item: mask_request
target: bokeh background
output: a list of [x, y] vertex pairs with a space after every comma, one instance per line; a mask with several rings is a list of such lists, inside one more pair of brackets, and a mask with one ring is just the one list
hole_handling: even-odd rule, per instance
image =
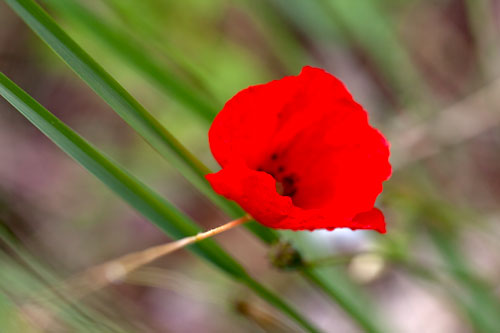
[[[322, 268], [335, 284], [346, 280], [354, 295], [362, 294], [369, 311], [391, 332], [485, 332], [500, 325], [500, 176], [500, 0], [307, 0], [178, 0], [40, 0], [41, 4], [69, 35], [130, 92], [194, 154], [213, 169], [219, 168], [209, 152], [207, 137], [209, 123], [197, 109], [219, 110], [226, 100], [244, 87], [299, 73], [304, 64], [321, 67], [343, 80], [356, 99], [368, 110], [372, 124], [384, 131], [391, 142], [394, 173], [377, 203], [387, 216], [388, 234], [346, 230], [305, 232], [281, 232], [282, 236], [303, 253], [309, 264]], [[2, 99], [0, 103], [0, 332], [258, 332], [300, 331], [299, 327], [249, 291], [188, 251], [180, 251], [135, 271], [123, 281], [73, 301], [57, 292], [48, 299], [44, 292], [85, 269], [127, 253], [168, 241], [164, 234], [128, 206], [59, 149]], [[163, 159], [74, 74], [3, 1], [0, 5], [0, 70], [71, 127], [148, 184], [207, 229], [230, 220]], [[326, 332], [358, 332], [363, 331], [344, 310], [293, 272], [274, 268], [267, 246], [241, 227], [216, 237], [218, 241], [261, 281], [286, 298]], [[194, 102], [173, 89], [168, 79], [181, 84], [197, 97]]]

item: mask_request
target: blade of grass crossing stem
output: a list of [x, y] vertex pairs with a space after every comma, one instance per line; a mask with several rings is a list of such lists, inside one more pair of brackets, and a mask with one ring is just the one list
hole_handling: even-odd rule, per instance
[[[0, 73], [0, 92], [2, 96], [65, 152], [95, 175], [111, 189], [144, 215], [154, 222], [163, 230], [175, 238], [180, 238], [198, 233], [200, 229], [186, 217], [158, 195], [108, 159], [70, 129], [7, 78], [4, 74]], [[230, 258], [224, 255], [212, 245], [201, 242], [193, 247], [195, 251], [211, 260], [216, 259], [214, 263], [234, 275], [240, 276], [245, 275], [244, 270], [233, 262]]]
[[[195, 223], [156, 193], [106, 157], [78, 135], [11, 81], [5, 75], [0, 72], [0, 94], [41, 131], [65, 152], [93, 174], [114, 192], [161, 229], [174, 238], [186, 237], [197, 233], [201, 230]], [[249, 276], [245, 269], [211, 239], [207, 239], [189, 246], [192, 250], [212, 263], [234, 278], [242, 282], [271, 304], [295, 321], [308, 331], [317, 332], [318, 330], [302, 316], [280, 298], [261, 285]]]
[[[214, 193], [203, 175], [212, 172], [193, 155], [115, 80], [82, 49], [53, 21], [41, 7], [31, 0], [6, 0], [7, 3], [45, 43], [68, 64], [70, 68], [86, 82], [103, 100], [156, 150], [165, 158], [208, 198], [218, 206], [235, 218], [244, 215], [243, 210]], [[266, 241], [273, 242], [278, 239], [277, 235], [271, 230], [254, 223], [249, 223], [246, 227]]]
[[73, 0], [42, 0], [58, 11], [63, 13], [70, 18], [72, 22], [77, 22], [89, 32], [100, 40], [102, 44], [111, 49], [120, 57], [148, 78], [165, 92], [172, 96], [185, 105], [198, 116], [202, 117], [206, 121], [212, 121], [216, 114], [216, 107], [200, 97], [178, 77], [174, 73], [170, 72], [162, 65], [158, 64], [154, 58], [143, 52], [145, 51], [139, 47], [140, 43], [131, 39], [124, 31], [120, 31], [106, 24], [104, 20], [96, 16], [84, 6]]
[[[225, 211], [233, 217], [239, 217], [243, 215], [243, 211], [234, 204], [227, 201], [213, 192], [203, 176], [210, 171], [190, 153], [121, 86], [108, 74], [86, 53], [34, 2], [30, 0], [5, 0], [25, 22], [100, 96], [149, 143], [203, 193]], [[244, 225], [265, 242], [270, 244], [279, 240], [277, 233], [256, 223], [251, 222]], [[339, 285], [337, 289], [324, 289], [328, 295], [337, 294], [340, 298], [343, 294], [338, 292]], [[343, 308], [356, 320], [357, 315], [352, 314], [350, 308]], [[369, 309], [366, 310], [366, 320], [370, 320]], [[328, 288], [327, 284], [317, 285], [322, 288]], [[311, 282], [316, 284], [317, 280], [308, 277]], [[352, 299], [346, 299], [345, 302], [351, 303]]]
[[172, 161], [179, 170], [186, 170], [186, 166], [200, 178], [210, 171], [198, 160], [191, 154], [115, 80], [82, 49], [49, 17], [45, 11], [34, 2], [30, 0], [5, 0], [11, 7], [50, 48], [66, 62], [73, 71], [77, 74], [128, 123], [156, 149], [170, 160], [172, 151], [185, 165], [179, 165], [179, 161]]

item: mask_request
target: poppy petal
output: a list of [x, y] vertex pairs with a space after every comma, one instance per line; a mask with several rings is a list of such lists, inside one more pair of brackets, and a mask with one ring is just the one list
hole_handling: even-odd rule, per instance
[[300, 74], [245, 89], [230, 99], [215, 119], [209, 133], [210, 146], [213, 154], [223, 169], [207, 177], [216, 192], [238, 203], [258, 221], [270, 227], [297, 230], [306, 229], [348, 227], [354, 229], [373, 229], [382, 232], [386, 229], [382, 212], [373, 209], [376, 198], [382, 190], [382, 182], [389, 178], [391, 171], [389, 161], [389, 144], [379, 131], [369, 125], [367, 112], [352, 97], [343, 84], [332, 75], [318, 68], [305, 67]]

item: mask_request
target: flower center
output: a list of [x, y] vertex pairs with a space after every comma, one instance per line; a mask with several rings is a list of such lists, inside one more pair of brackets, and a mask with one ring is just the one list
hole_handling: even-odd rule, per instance
[[292, 197], [296, 194], [297, 189], [295, 185], [295, 177], [292, 175], [288, 175], [290, 176], [280, 177], [276, 177], [276, 187], [277, 191], [280, 195]]
[[288, 196], [292, 198], [292, 200], [297, 191], [296, 182], [297, 184], [297, 179], [296, 175], [287, 171], [284, 165], [280, 164], [278, 160], [278, 154], [273, 153], [267, 163], [263, 166], [256, 170], [265, 172], [271, 175], [276, 181], [276, 189], [277, 193], [283, 196]]

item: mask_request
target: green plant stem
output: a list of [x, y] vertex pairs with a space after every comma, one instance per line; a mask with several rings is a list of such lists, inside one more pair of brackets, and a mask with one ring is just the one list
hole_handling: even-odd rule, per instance
[[[68, 64], [70, 68], [86, 82], [101, 98], [154, 148], [188, 179], [198, 189], [218, 206], [235, 219], [245, 214], [235, 203], [231, 203], [214, 193], [203, 175], [212, 172], [193, 155], [176, 139], [149, 113], [114, 79], [63, 31], [41, 7], [31, 0], [6, 0], [7, 3], [50, 48]], [[266, 243], [270, 244], [278, 241], [279, 237], [276, 232], [259, 224], [250, 222], [245, 226]], [[332, 300], [343, 299], [340, 305], [354, 302], [344, 293], [338, 292], [344, 287], [353, 289], [354, 285], [345, 279], [341, 281], [344, 285], [318, 285], [329, 295], [338, 295]], [[343, 308], [356, 322], [361, 313], [351, 313], [353, 307]], [[318, 272], [312, 270], [307, 278], [313, 283], [317, 284], [317, 278], [313, 278]], [[371, 317], [371, 309], [365, 309], [365, 321], [369, 321]], [[177, 234], [176, 239], [199, 231], [191, 228], [189, 234]]]
[[[191, 153], [161, 124], [116, 81], [65, 33], [50, 17], [47, 13], [32, 0], [6, 0], [7, 3], [55, 53], [63, 59], [75, 73], [81, 77], [103, 100], [157, 151], [178, 170], [197, 188], [208, 198], [233, 218], [240, 217], [246, 213], [233, 203], [214, 193], [204, 176], [212, 171]], [[273, 231], [258, 224], [250, 222], [245, 226], [265, 242], [276, 242], [279, 238]]]
[[[188, 217], [179, 211], [158, 194], [142, 183], [104, 155], [73, 131], [16, 85], [2, 73], [0, 73], [0, 94], [34, 125], [70, 156], [93, 174], [119, 196], [161, 229], [174, 238], [180, 238], [198, 234], [201, 229]], [[318, 332], [311, 323], [284, 301], [252, 279], [242, 266], [211, 239], [206, 240], [192, 244], [189, 248], [235, 279], [243, 282], [263, 298], [294, 320], [309, 332]]]

